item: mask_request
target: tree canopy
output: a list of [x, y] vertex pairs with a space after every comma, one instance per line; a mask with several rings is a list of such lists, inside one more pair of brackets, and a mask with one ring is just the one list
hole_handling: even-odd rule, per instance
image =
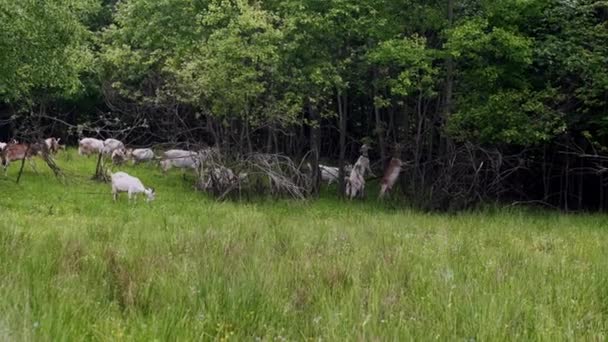
[[[323, 158], [354, 157], [363, 141], [372, 142], [381, 167], [395, 142], [406, 146], [402, 157], [415, 163], [412, 190], [419, 193], [429, 180], [425, 168], [463, 145], [504, 152], [536, 151], [595, 153], [608, 152], [608, 2], [601, 0], [499, 0], [278, 0], [76, 0], [22, 1], [0, 0], [0, 109], [4, 118], [43, 105], [48, 114], [78, 124], [104, 112], [126, 122], [145, 119], [149, 130], [137, 135], [158, 142], [187, 138], [237, 149], [263, 149], [300, 156], [313, 149]], [[187, 134], [165, 134], [170, 128]], [[539, 156], [528, 155], [532, 162]]]

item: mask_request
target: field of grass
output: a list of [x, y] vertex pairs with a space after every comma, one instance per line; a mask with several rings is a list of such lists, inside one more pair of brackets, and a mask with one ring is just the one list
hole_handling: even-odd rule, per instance
[[67, 184], [58, 182], [42, 162], [37, 161], [38, 175], [27, 166], [20, 185], [14, 183], [19, 165], [12, 165], [8, 178], [0, 177], [0, 340], [144, 340], [409, 340], [606, 340], [608, 327], [608, 215], [572, 215], [517, 209], [455, 214], [425, 214], [371, 201], [346, 203], [327, 196], [311, 202], [267, 201], [256, 203], [218, 203], [195, 191], [177, 170], [164, 177], [153, 165], [121, 168], [141, 178], [144, 184], [157, 188], [157, 201], [128, 203], [125, 195], [113, 204], [109, 185], [89, 181], [96, 162], [68, 152], [57, 159], [67, 173]]

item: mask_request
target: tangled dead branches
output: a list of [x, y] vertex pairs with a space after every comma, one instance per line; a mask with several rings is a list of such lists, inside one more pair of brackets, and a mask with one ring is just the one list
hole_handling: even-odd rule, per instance
[[500, 200], [504, 195], [516, 196], [514, 187], [508, 181], [516, 174], [527, 168], [524, 157], [525, 151], [515, 154], [507, 155], [496, 149], [491, 150], [469, 144], [464, 144], [433, 159], [422, 162], [408, 163], [404, 170], [406, 177], [402, 176], [406, 196], [417, 206], [424, 209], [437, 210], [458, 210], [470, 207], [476, 204], [494, 200]]
[[301, 166], [285, 155], [275, 154], [256, 153], [229, 158], [216, 149], [208, 149], [199, 152], [199, 175], [196, 185], [198, 189], [213, 194], [219, 201], [228, 197], [241, 198], [244, 194], [248, 197], [255, 195], [268, 195], [274, 197], [287, 197], [297, 199], [305, 199], [312, 193], [312, 181], [310, 176], [302, 171]]

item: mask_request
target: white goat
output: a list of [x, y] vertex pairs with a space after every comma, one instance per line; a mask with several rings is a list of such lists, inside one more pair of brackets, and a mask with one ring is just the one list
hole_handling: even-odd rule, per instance
[[163, 153], [163, 158], [160, 163], [163, 174], [173, 167], [185, 169], [189, 168], [196, 169], [199, 165], [199, 160], [197, 152], [175, 149], [167, 151]]
[[103, 149], [103, 153], [107, 155], [112, 155], [112, 153], [116, 150], [120, 149], [124, 149], [125, 147], [123, 143], [117, 139], [109, 138], [110, 139], [106, 139], [103, 143], [104, 145]]
[[365, 187], [365, 180], [364, 176], [366, 171], [373, 175], [373, 174], [370, 168], [370, 162], [368, 157], [368, 153], [369, 147], [365, 144], [360, 148], [361, 155], [358, 159], [353, 168], [350, 174], [350, 176], [345, 178], [346, 186], [345, 188], [347, 197], [352, 199], [358, 196], [363, 198]]
[[116, 165], [120, 165], [121, 164], [125, 161], [126, 157], [126, 153], [124, 149], [116, 149], [112, 152], [111, 157], [112, 163]]
[[62, 145], [59, 144], [61, 138], [57, 138], [52, 137], [45, 139], [45, 143], [50, 153], [54, 154], [58, 152]]
[[145, 162], [153, 160], [155, 156], [153, 150], [149, 148], [143, 148], [139, 149], [132, 149], [134, 150], [128, 149], [127, 152], [127, 158], [132, 160], [134, 164], [142, 162]]
[[127, 192], [129, 201], [137, 194], [142, 193], [146, 196], [146, 201], [151, 201], [155, 199], [155, 190], [152, 188], [146, 188], [143, 184], [139, 179], [128, 174], [124, 172], [119, 172], [111, 174], [111, 181], [112, 193], [114, 201], [116, 201], [118, 196], [118, 192]]
[[4, 150], [4, 149], [7, 145], [7, 143], [1, 142], [0, 143], [0, 151]]
[[[339, 168], [337, 167], [328, 166], [320, 164], [319, 163], [319, 167], [322, 181], [327, 181], [329, 185], [330, 184], [337, 181], [339, 176]], [[344, 167], [345, 173], [350, 173], [352, 170], [352, 165], [349, 164]]]
[[92, 138], [84, 138], [79, 141], [79, 147], [78, 151], [79, 155], [85, 155], [98, 154], [102, 152], [104, 148], [104, 142], [98, 139]]
[[224, 187], [240, 182], [246, 182], [248, 177], [248, 173], [242, 172], [236, 175], [232, 169], [222, 166], [220, 166], [206, 171], [207, 176], [207, 180], [203, 184], [203, 189], [211, 189], [214, 184]]
[[208, 171], [208, 176], [206, 181], [203, 186], [204, 189], [210, 189], [213, 183], [217, 183], [219, 185], [224, 186], [228, 186], [233, 183], [237, 181], [237, 178], [234, 173], [231, 169], [223, 166], [219, 167], [215, 167]]

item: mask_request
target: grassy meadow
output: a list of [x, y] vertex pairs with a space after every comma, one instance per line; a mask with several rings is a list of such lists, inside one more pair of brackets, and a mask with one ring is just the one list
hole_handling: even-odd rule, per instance
[[217, 203], [192, 189], [192, 179], [184, 179], [177, 169], [165, 176], [154, 166], [121, 167], [157, 190], [157, 199], [148, 205], [142, 197], [130, 204], [124, 193], [116, 204], [111, 199], [110, 186], [89, 180], [95, 168], [95, 158], [81, 158], [72, 150], [57, 157], [67, 175], [65, 185], [55, 179], [42, 161], [37, 161], [38, 175], [27, 164], [20, 184], [14, 184], [19, 164], [11, 165], [8, 178], [0, 176], [0, 341], [39, 340], [51, 341], [92, 340], [182, 341], [191, 340], [405, 340], [493, 341], [498, 340], [607, 340], [608, 323], [608, 216], [599, 214], [570, 215], [525, 209], [504, 209], [454, 215], [420, 213], [371, 200], [346, 203], [329, 194], [310, 202], [262, 201], [255, 203]]

